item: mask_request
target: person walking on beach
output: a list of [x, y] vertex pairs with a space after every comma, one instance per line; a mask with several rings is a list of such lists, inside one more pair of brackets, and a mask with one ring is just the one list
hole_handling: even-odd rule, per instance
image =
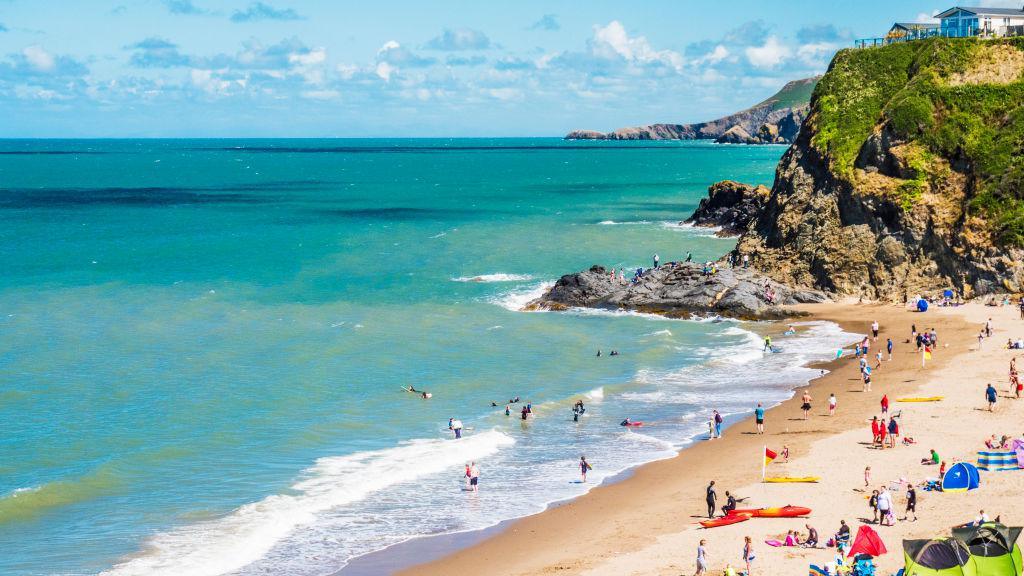
[[586, 483], [587, 472], [593, 468], [586, 460], [585, 455], [581, 455], [580, 460], [581, 482]]
[[892, 361], [893, 342], [891, 338], [887, 338], [887, 342], [886, 344], [888, 356], [888, 361]]
[[875, 341], [877, 341], [879, 330], [879, 324], [876, 319], [872, 324], [871, 327], [873, 339]]
[[874, 489], [869, 499], [868, 504], [872, 511], [873, 515], [872, 519], [872, 523], [879, 523], [879, 512], [878, 503], [879, 491]]
[[913, 483], [908, 483], [907, 487], [906, 502], [906, 511], [903, 519], [904, 521], [908, 520], [911, 513], [914, 515], [913, 521], [917, 521], [916, 510], [916, 506], [917, 496]]
[[803, 418], [804, 420], [808, 419], [809, 413], [811, 409], [811, 402], [812, 398], [810, 394], [809, 395], [809, 390], [805, 390], [802, 397], [802, 404], [801, 408], [803, 412]]
[[870, 483], [871, 475], [871, 467], [867, 465], [864, 471], [864, 475], [865, 487], [868, 487]]
[[716, 438], [722, 438], [722, 426], [724, 422], [724, 419], [720, 413], [716, 410], [714, 410], [713, 419], [714, 419], [715, 435]]
[[469, 482], [473, 492], [478, 492], [478, 487], [480, 472], [479, 468], [475, 461], [471, 463], [469, 472], [470, 476]]
[[984, 329], [986, 337], [991, 337], [993, 333], [993, 327], [992, 318], [988, 318], [985, 325]]
[[834, 416], [836, 411], [837, 403], [837, 399], [834, 393], [831, 393], [828, 402], [829, 416]]
[[764, 434], [764, 420], [765, 412], [763, 408], [761, 403], [758, 403], [755, 412], [756, 429], [758, 434]]
[[462, 421], [458, 419], [454, 419], [450, 422], [450, 426], [454, 433], [454, 438], [459, 439], [462, 437], [463, 425]]
[[990, 382], [987, 386], [985, 394], [988, 404], [988, 411], [993, 412], [997, 401], [997, 392]]
[[711, 481], [706, 489], [706, 499], [708, 515], [709, 518], [713, 518], [715, 513], [717, 500], [717, 494], [714, 487], [715, 485], [715, 481]]
[[892, 497], [890, 492], [883, 486], [878, 495], [878, 508], [880, 525], [891, 526], [893, 525], [894, 517]]
[[755, 559], [755, 555], [752, 543], [752, 540], [750, 536], [745, 536], [744, 539], [743, 556], [746, 566], [746, 576], [752, 576], [752, 564]]
[[697, 548], [696, 569], [695, 576], [699, 576], [707, 574], [708, 567], [707, 566], [707, 555], [705, 547], [707, 540], [701, 539]]
[[895, 417], [890, 417], [888, 425], [888, 429], [889, 441], [890, 448], [895, 448], [896, 444], [897, 437], [899, 436], [899, 427]]

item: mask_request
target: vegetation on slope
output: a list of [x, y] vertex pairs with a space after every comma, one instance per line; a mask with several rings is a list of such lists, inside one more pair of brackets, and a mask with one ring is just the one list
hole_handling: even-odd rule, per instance
[[949, 176], [949, 165], [966, 174], [970, 202], [962, 209], [969, 214], [982, 216], [994, 239], [1002, 244], [1024, 246], [1024, 39], [977, 40], [936, 38], [878, 48], [841, 51], [815, 89], [811, 115], [812, 145], [826, 159], [833, 173], [857, 189], [859, 181], [855, 164], [863, 144], [879, 129], [886, 129], [900, 141], [912, 144], [902, 159], [907, 170], [892, 192], [904, 210], [912, 210], [927, 191]]

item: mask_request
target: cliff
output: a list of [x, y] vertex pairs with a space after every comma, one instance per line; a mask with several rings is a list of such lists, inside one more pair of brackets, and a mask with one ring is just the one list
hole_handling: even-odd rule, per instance
[[763, 185], [753, 186], [727, 180], [716, 183], [709, 187], [708, 197], [701, 200], [697, 208], [685, 222], [698, 227], [715, 227], [720, 228], [716, 235], [722, 237], [739, 235], [747, 231], [751, 222], [760, 214], [770, 193], [769, 189]]
[[756, 144], [789, 143], [793, 142], [806, 115], [810, 96], [819, 77], [791, 81], [774, 95], [750, 108], [716, 120], [693, 124], [658, 124], [620, 129], [613, 132], [605, 133], [589, 130], [578, 130], [569, 133], [564, 139], [649, 140], [678, 140], [713, 139], [722, 143], [741, 143]]
[[738, 242], [736, 254], [751, 254], [754, 265], [778, 281], [884, 300], [902, 301], [915, 294], [934, 294], [951, 287], [969, 297], [999, 291], [1020, 292], [1024, 276], [1024, 49], [1023, 39], [988, 40], [937, 38], [868, 49], [840, 51], [815, 89], [805, 125], [778, 165], [775, 182], [764, 207]]

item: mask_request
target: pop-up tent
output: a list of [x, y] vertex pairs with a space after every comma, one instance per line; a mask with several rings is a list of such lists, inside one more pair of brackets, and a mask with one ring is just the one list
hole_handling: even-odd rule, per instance
[[1009, 527], [996, 523], [986, 523], [982, 525], [953, 529], [953, 538], [941, 538], [926, 540], [903, 540], [905, 560], [904, 576], [1022, 576], [1021, 553], [1016, 541], [1022, 530], [1018, 527]]
[[998, 523], [985, 523], [981, 525], [953, 529], [953, 538], [968, 548], [978, 576], [1020, 576], [1022, 572], [1022, 559], [1020, 549], [1016, 542], [1022, 530], [1022, 527], [1008, 527]]
[[871, 527], [862, 524], [858, 529], [857, 534], [849, 551], [846, 557], [852, 557], [859, 554], [866, 554], [872, 557], [877, 557], [887, 553], [887, 549], [878, 534]]
[[950, 538], [943, 539], [903, 540], [905, 560], [904, 576], [977, 576], [974, 567], [970, 563], [971, 559], [968, 549], [957, 540]]
[[922, 298], [918, 300], [917, 305], [917, 310], [920, 312], [926, 312], [928, 309], [928, 302], [924, 299]]
[[980, 476], [977, 468], [972, 464], [964, 462], [958, 462], [949, 468], [942, 479], [942, 490], [945, 492], [962, 492], [978, 488], [980, 483]]

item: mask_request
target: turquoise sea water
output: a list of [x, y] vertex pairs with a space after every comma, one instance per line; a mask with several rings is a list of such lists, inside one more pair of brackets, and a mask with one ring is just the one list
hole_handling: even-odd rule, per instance
[[[444, 140], [284, 140], [0, 141], [0, 551], [0, 574], [322, 574], [335, 572], [350, 558], [418, 535], [481, 528], [583, 493], [574, 462], [585, 452], [595, 468], [588, 486], [632, 465], [671, 455], [703, 429], [709, 410], [749, 411], [752, 389], [761, 401], [779, 401], [812, 372], [797, 364], [829, 354], [844, 337], [833, 325], [808, 325], [782, 346], [786, 352], [764, 358], [750, 326], [732, 322], [671, 321], [639, 315], [586, 312], [526, 313], [517, 310], [560, 275], [598, 263], [631, 269], [648, 264], [654, 252], [667, 262], [692, 252], [696, 260], [717, 258], [733, 243], [679, 224], [715, 181], [726, 178], [768, 185], [783, 148], [718, 146], [702, 143], [566, 143], [556, 139]], [[480, 462], [483, 488], [478, 495], [461, 492], [463, 465], [471, 459]], [[535, 415], [528, 423], [503, 414], [504, 403], [515, 395], [533, 403]], [[444, 429], [453, 415], [472, 427], [459, 442]], [[569, 406], [580, 397], [590, 408], [579, 424], [573, 424]], [[634, 432], [616, 426], [626, 416], [652, 424]], [[400, 390], [409, 383], [434, 395], [426, 401]], [[597, 349], [621, 351], [619, 357], [594, 357]]]

